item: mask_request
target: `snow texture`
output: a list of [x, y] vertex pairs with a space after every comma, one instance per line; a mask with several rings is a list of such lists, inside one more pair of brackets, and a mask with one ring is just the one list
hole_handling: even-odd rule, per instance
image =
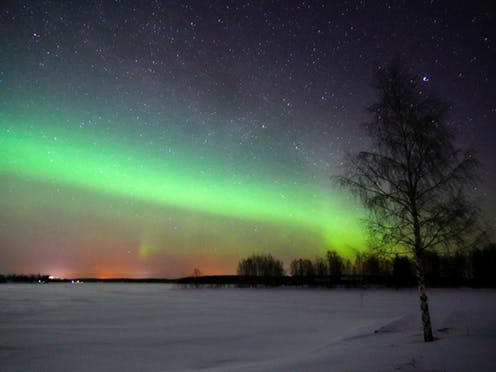
[[496, 292], [491, 290], [447, 289], [430, 291], [430, 304], [436, 342], [423, 343], [418, 300], [416, 290], [342, 289], [187, 289], [161, 284], [88, 284], [10, 285], [0, 285], [0, 371], [167, 371], [182, 370], [247, 371], [483, 371], [496, 370]]

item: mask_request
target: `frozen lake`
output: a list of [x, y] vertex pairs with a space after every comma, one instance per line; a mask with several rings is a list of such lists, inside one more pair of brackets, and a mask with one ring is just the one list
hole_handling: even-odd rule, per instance
[[430, 291], [433, 326], [438, 340], [427, 345], [422, 340], [419, 306], [415, 290], [273, 289], [185, 289], [165, 284], [105, 284], [0, 285], [0, 371], [157, 371], [206, 369], [259, 371], [320, 370], [344, 371], [377, 370], [496, 370], [496, 292], [491, 290], [447, 289]]

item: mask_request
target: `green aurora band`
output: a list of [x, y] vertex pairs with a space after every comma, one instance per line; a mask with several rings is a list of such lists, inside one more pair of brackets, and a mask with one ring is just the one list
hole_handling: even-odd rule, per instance
[[[343, 195], [316, 185], [313, 180], [295, 179], [291, 175], [271, 177], [270, 171], [259, 169], [256, 165], [240, 162], [220, 156], [215, 149], [205, 152], [179, 145], [165, 149], [156, 145], [143, 145], [146, 141], [126, 143], [118, 136], [96, 130], [71, 130], [44, 122], [39, 118], [21, 118], [6, 114], [2, 119], [0, 137], [0, 175], [82, 189], [97, 193], [151, 203], [158, 206], [171, 207], [226, 217], [281, 226], [295, 227], [322, 237], [322, 247], [337, 249], [347, 256], [351, 249], [361, 249], [365, 243], [364, 235], [359, 220], [364, 213]], [[143, 245], [142, 250], [148, 249]]]

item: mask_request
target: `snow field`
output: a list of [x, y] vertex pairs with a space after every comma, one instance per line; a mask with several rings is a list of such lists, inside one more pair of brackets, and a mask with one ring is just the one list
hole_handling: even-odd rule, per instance
[[415, 290], [365, 289], [186, 289], [164, 284], [63, 284], [35, 285], [13, 284], [0, 285], [0, 371], [173, 371], [179, 370], [266, 371], [376, 371], [401, 370], [440, 371], [496, 371], [496, 290], [436, 289], [429, 292], [433, 327], [437, 342], [426, 344], [422, 338], [418, 298]]

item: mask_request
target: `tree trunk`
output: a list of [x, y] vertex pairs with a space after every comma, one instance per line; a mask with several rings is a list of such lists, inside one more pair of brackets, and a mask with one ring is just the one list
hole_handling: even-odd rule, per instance
[[420, 230], [420, 225], [416, 205], [415, 198], [412, 198], [412, 214], [414, 231], [415, 243], [414, 249], [416, 269], [420, 301], [420, 305], [422, 317], [423, 333], [425, 342], [432, 342], [434, 339], [432, 331], [428, 301], [425, 285], [424, 262], [424, 251], [423, 242]]
[[434, 340], [432, 331], [428, 301], [425, 285], [425, 279], [424, 275], [423, 264], [419, 258], [416, 259], [416, 264], [418, 283], [418, 287], [420, 300], [420, 304], [422, 319], [423, 333], [425, 342], [430, 342]]

